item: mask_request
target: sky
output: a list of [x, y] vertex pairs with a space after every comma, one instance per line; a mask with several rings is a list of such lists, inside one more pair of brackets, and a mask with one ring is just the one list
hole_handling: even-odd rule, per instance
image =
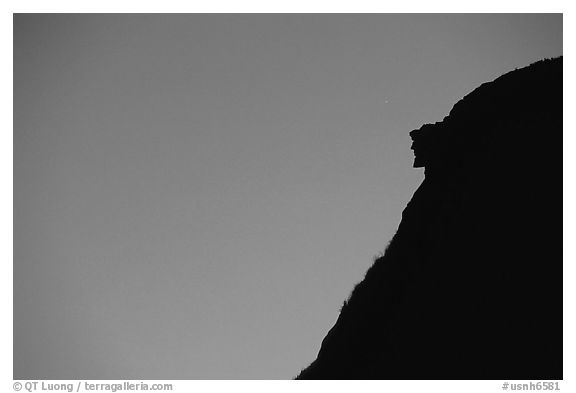
[[440, 122], [458, 100], [484, 82], [543, 58], [562, 55], [562, 14], [541, 14], [407, 14], [120, 14], [18, 14], [14, 16], [13, 199], [14, 379], [291, 379], [316, 358], [322, 340], [336, 320], [341, 305], [396, 231], [404, 208], [423, 178], [423, 170], [412, 168], [409, 132], [425, 123]]

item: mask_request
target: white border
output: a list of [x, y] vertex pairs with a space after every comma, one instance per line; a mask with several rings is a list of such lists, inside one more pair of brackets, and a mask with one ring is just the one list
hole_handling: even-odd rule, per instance
[[[0, 171], [4, 187], [2, 217], [2, 287], [2, 313], [10, 317], [2, 325], [3, 340], [1, 361], [2, 391], [13, 391], [12, 346], [12, 252], [13, 161], [12, 118], [12, 13], [25, 12], [45, 13], [70, 12], [93, 13], [155, 12], [234, 13], [292, 12], [305, 13], [311, 12], [328, 13], [386, 12], [390, 13], [411, 12], [427, 13], [456, 12], [507, 12], [522, 13], [545, 12], [564, 12], [564, 70], [574, 70], [571, 54], [574, 29], [572, 8], [567, 1], [484, 1], [473, 4], [453, 1], [437, 1], [431, 2], [417, 1], [388, 3], [371, 1], [291, 1], [280, 4], [268, 1], [218, 1], [206, 2], [168, 1], [120, 1], [102, 0], [91, 3], [72, 1], [18, 1], [7, 2], [2, 16], [2, 49], [5, 56], [2, 66], [2, 118], [5, 124], [1, 142], [2, 149]], [[407, 392], [412, 391], [441, 392], [482, 392], [501, 391], [502, 381], [374, 381], [352, 382], [327, 381], [323, 382], [304, 381], [160, 381], [174, 384], [174, 391], [215, 390], [269, 392], [271, 388], [279, 392], [295, 389], [317, 392], [319, 387], [333, 391], [355, 388], [371, 391]], [[576, 331], [574, 315], [574, 263], [576, 259], [573, 246], [575, 237], [574, 225], [575, 209], [572, 202], [576, 200], [574, 182], [575, 156], [574, 151], [575, 143], [572, 93], [574, 89], [573, 72], [564, 72], [564, 285], [564, 379], [561, 390], [566, 390], [573, 378], [576, 367], [574, 356], [574, 341], [572, 332]]]
[[136, 1], [122, 1], [105, 0], [89, 2], [82, 2], [69, 0], [47, 1], [36, 0], [20, 1], [11, 0], [10, 12], [56, 13], [60, 12], [103, 13], [180, 13], [184, 12], [199, 13], [496, 13], [558, 13], [565, 12], [568, 2], [552, 0], [546, 1], [528, 0], [522, 1], [486, 0], [479, 2], [449, 1], [444, 0], [434, 1], [426, 1], [418, 0], [399, 2], [393, 2], [366, 0], [345, 1], [341, 0], [295, 0], [280, 2], [257, 0], [190, 1], [176, 0], [152, 1], [148, 0]]

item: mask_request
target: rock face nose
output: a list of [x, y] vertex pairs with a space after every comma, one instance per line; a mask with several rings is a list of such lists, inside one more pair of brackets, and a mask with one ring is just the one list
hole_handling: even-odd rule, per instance
[[299, 375], [299, 379], [562, 379], [562, 58], [537, 62], [482, 85], [457, 103], [443, 121], [425, 125], [410, 133], [415, 158], [414, 167], [425, 167], [425, 178], [404, 211], [398, 230], [383, 256], [374, 263], [342, 309], [336, 323], [323, 340], [317, 359]]

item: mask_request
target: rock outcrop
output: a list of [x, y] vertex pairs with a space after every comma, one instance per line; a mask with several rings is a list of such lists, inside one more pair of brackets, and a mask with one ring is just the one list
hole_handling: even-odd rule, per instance
[[457, 103], [443, 121], [425, 125], [411, 133], [415, 158], [414, 167], [425, 167], [425, 178], [404, 211], [398, 230], [382, 257], [377, 259], [345, 303], [335, 324], [323, 341], [317, 359], [299, 374], [300, 379], [562, 379], [562, 246], [562, 58], [541, 61], [508, 73], [491, 82], [482, 85]]

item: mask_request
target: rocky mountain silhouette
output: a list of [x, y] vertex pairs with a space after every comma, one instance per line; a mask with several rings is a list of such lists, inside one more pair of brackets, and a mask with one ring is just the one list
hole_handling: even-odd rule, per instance
[[563, 266], [562, 213], [562, 112], [562, 57], [541, 61], [513, 71], [480, 86], [457, 103], [443, 121], [425, 125], [411, 132], [415, 157], [414, 167], [425, 168], [425, 178], [403, 212], [400, 225], [384, 254], [374, 262], [342, 308], [336, 323], [323, 340], [316, 360], [298, 375], [300, 379], [562, 379]]

